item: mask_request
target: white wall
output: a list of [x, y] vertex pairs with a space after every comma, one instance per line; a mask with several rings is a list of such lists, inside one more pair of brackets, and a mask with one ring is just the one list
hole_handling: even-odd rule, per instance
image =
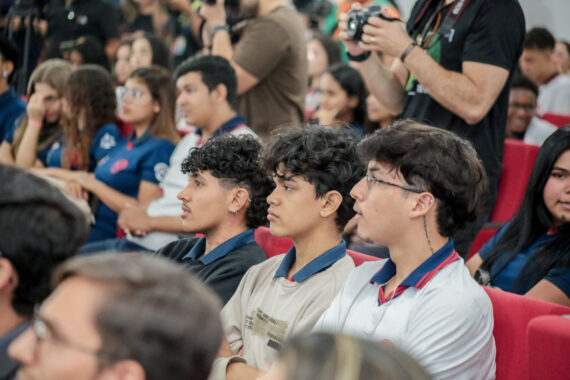
[[[570, 0], [519, 0], [525, 15], [527, 30], [535, 26], [542, 26], [548, 28], [557, 39], [564, 39], [570, 42]], [[397, 0], [406, 20], [415, 1], [416, 0]]]

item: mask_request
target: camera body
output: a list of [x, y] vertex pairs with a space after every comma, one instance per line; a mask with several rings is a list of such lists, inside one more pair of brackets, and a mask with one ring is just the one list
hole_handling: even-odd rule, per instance
[[370, 17], [377, 17], [389, 21], [399, 21], [398, 18], [387, 17], [382, 14], [382, 7], [377, 5], [372, 6], [368, 7], [361, 10], [352, 10], [348, 12], [347, 27], [346, 33], [353, 39], [360, 41], [362, 37], [364, 24], [366, 25]]

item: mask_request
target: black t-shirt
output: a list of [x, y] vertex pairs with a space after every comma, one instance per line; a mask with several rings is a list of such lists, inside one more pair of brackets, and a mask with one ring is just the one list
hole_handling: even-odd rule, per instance
[[[456, 19], [451, 13], [457, 2], [443, 8], [442, 13], [443, 17], [435, 36], [430, 40], [427, 53], [445, 69], [458, 72], [462, 72], [462, 63], [468, 61], [488, 64], [500, 67], [510, 71], [509, 79], [488, 114], [476, 125], [468, 125], [465, 121], [442, 106], [429, 96], [418, 81], [411, 74], [406, 85], [407, 94], [402, 117], [410, 118], [454, 132], [472, 143], [484, 164], [491, 181], [495, 186], [501, 169], [510, 83], [512, 73], [521, 54], [525, 31], [524, 15], [517, 0], [466, 0], [464, 9]], [[421, 35], [431, 16], [437, 8], [437, 1], [417, 0], [407, 24], [408, 33], [415, 39]], [[447, 14], [452, 21], [443, 21]]]
[[117, 8], [111, 4], [103, 0], [76, 0], [66, 5], [64, 0], [52, 0], [46, 15], [48, 23], [47, 35], [48, 45], [47, 57], [52, 58], [61, 57], [60, 45], [64, 42], [72, 41], [82, 36], [90, 35], [99, 39], [104, 46], [108, 40], [115, 38], [119, 38], [119, 12]]

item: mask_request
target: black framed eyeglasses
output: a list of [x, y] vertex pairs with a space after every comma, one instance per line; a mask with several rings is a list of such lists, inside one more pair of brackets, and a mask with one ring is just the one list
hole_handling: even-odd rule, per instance
[[373, 177], [370, 173], [366, 173], [366, 177], [369, 188], [370, 188], [372, 183], [378, 183], [382, 184], [399, 188], [403, 190], [415, 193], [422, 193], [426, 191], [422, 190], [403, 185], [399, 185], [394, 183], [383, 180]]
[[39, 312], [40, 305], [36, 305], [34, 309], [34, 314], [31, 325], [31, 330], [33, 333], [36, 340], [34, 351], [37, 355], [37, 350], [40, 344], [45, 341], [50, 341], [56, 344], [67, 347], [76, 351], [90, 355], [96, 356], [99, 359], [107, 361], [116, 357], [116, 355], [103, 351], [82, 346], [82, 345], [69, 341], [61, 336], [50, 322], [44, 319]]

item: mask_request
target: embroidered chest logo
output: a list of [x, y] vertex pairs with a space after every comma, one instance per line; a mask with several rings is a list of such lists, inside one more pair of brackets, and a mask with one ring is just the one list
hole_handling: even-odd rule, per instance
[[112, 174], [116, 174], [121, 171], [125, 170], [128, 166], [128, 160], [126, 159], [121, 159], [113, 164], [111, 167], [110, 171]]
[[157, 163], [154, 167], [154, 171], [155, 177], [159, 182], [163, 180], [166, 174], [168, 169], [168, 165], [166, 163], [160, 162], [161, 163]]
[[116, 142], [115, 137], [107, 133], [105, 133], [105, 135], [101, 138], [100, 143], [100, 148], [107, 150], [115, 146], [116, 144]]
[[258, 308], [252, 311], [251, 314], [246, 316], [245, 321], [245, 328], [251, 330], [252, 334], [267, 340], [267, 345], [272, 348], [279, 350], [285, 339], [285, 336], [289, 322], [276, 319], [263, 312], [261, 309]]

